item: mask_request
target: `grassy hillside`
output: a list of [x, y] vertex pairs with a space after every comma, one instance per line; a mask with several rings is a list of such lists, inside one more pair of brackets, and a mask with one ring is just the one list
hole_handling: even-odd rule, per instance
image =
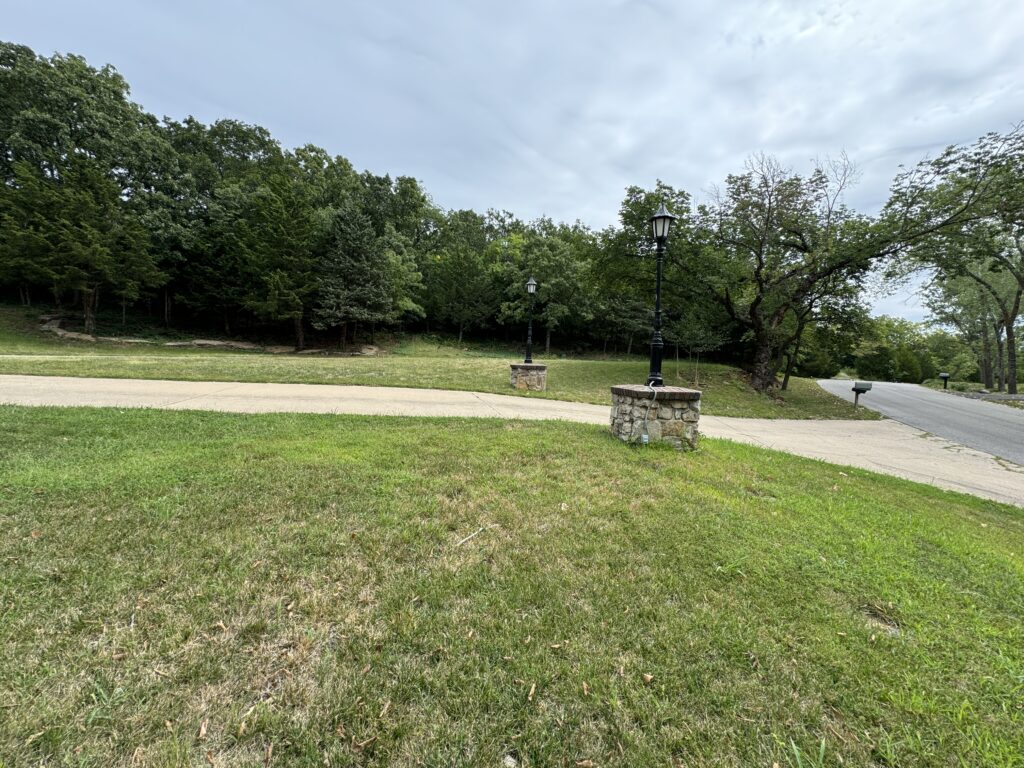
[[[337, 357], [282, 355], [68, 341], [38, 331], [37, 314], [11, 307], [0, 309], [0, 373], [131, 378], [397, 386], [468, 390], [602, 404], [608, 403], [610, 385], [645, 381], [648, 361], [640, 357], [622, 360], [594, 359], [549, 359], [548, 391], [541, 393], [519, 393], [508, 386], [508, 363], [519, 358], [494, 346], [457, 346], [413, 337], [385, 350], [381, 357]], [[713, 415], [776, 418], [879, 418], [866, 408], [854, 412], [849, 404], [822, 390], [813, 380], [792, 379], [790, 390], [775, 397], [753, 392], [741, 370], [725, 365], [701, 364], [697, 384], [704, 393], [702, 411]], [[692, 366], [668, 361], [663, 365], [667, 385], [694, 386]]]
[[7, 765], [249, 764], [320, 765], [520, 765], [812, 765], [823, 748], [826, 765], [1019, 765], [1024, 746], [1024, 519], [1021, 511], [903, 481], [709, 439], [695, 455], [623, 446], [599, 428], [571, 424], [282, 415], [265, 416], [3, 407], [0, 567], [0, 761]]

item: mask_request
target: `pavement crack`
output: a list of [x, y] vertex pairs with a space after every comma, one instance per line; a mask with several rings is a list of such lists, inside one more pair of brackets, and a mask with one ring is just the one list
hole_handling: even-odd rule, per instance
[[497, 417], [504, 418], [504, 416], [498, 408], [484, 400], [480, 393], [470, 392], [471, 395], [487, 409]]
[[194, 400], [218, 395], [222, 393], [238, 387], [241, 383], [232, 383], [232, 384], [216, 390], [201, 393], [177, 400], [166, 403], [159, 407], [166, 408]]

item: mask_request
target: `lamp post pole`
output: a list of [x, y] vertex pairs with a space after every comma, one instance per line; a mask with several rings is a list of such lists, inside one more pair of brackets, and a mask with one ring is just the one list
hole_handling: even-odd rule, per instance
[[534, 308], [534, 298], [537, 288], [537, 284], [533, 277], [530, 277], [526, 285], [527, 291], [529, 296], [528, 329], [525, 358], [524, 363], [529, 364], [533, 364], [532, 355], [532, 324]]
[[647, 386], [658, 387], [663, 386], [662, 365], [664, 343], [662, 335], [661, 291], [664, 255], [668, 232], [674, 217], [662, 203], [659, 209], [651, 219], [652, 226], [656, 243], [656, 285], [654, 325], [651, 347], [649, 373], [647, 379]]

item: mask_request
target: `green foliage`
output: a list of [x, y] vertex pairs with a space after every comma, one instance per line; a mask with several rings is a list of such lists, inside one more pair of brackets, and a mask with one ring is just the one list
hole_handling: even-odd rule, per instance
[[844, 360], [840, 349], [833, 335], [829, 334], [827, 328], [815, 328], [806, 334], [801, 350], [801, 356], [797, 362], [795, 370], [799, 375], [815, 378], [831, 378], [838, 374], [844, 367]]
[[467, 328], [481, 327], [489, 323], [495, 316], [498, 302], [494, 281], [494, 255], [485, 218], [472, 211], [454, 211], [438, 218], [438, 227], [430, 237], [429, 248], [424, 255], [422, 264], [424, 301], [429, 308], [429, 315], [436, 320], [458, 329], [459, 340]]
[[928, 303], [938, 322], [947, 322], [959, 330], [965, 342], [974, 348], [981, 375], [990, 387], [997, 380], [1000, 390], [1005, 384], [1009, 392], [1016, 393], [1018, 341], [1016, 335], [1024, 291], [1024, 124], [1004, 135], [988, 134], [969, 146], [948, 148], [940, 157], [921, 165], [907, 187], [921, 216], [946, 216], [947, 224], [927, 232], [911, 244], [892, 271], [907, 273], [916, 269], [928, 269], [933, 275], [926, 292]]
[[930, 331], [923, 323], [916, 323], [900, 318], [883, 316], [868, 320], [864, 325], [864, 338], [855, 357], [855, 367], [861, 377], [875, 380], [918, 383], [935, 378], [940, 371], [960, 371], [971, 364], [963, 359], [964, 349], [945, 331]]
[[908, 346], [901, 346], [896, 348], [892, 358], [895, 381], [905, 383], [918, 383], [923, 380], [921, 365], [917, 355]]
[[857, 357], [856, 364], [857, 371], [860, 377], [869, 380], [892, 381], [897, 380], [897, 370], [893, 350], [887, 346], [878, 345], [864, 352]]

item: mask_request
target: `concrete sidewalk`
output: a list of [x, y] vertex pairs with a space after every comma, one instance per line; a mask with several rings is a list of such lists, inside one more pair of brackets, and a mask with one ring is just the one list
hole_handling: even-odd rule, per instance
[[[485, 417], [512, 419], [552, 419], [608, 425], [610, 407], [535, 398], [449, 390], [297, 384], [211, 382], [0, 375], [0, 404], [126, 407], [254, 413], [279, 412], [339, 413], [372, 415]], [[843, 465], [859, 467], [1024, 507], [1024, 468], [892, 421], [830, 421], [754, 419], [701, 416], [700, 429], [704, 436], [734, 440]]]

